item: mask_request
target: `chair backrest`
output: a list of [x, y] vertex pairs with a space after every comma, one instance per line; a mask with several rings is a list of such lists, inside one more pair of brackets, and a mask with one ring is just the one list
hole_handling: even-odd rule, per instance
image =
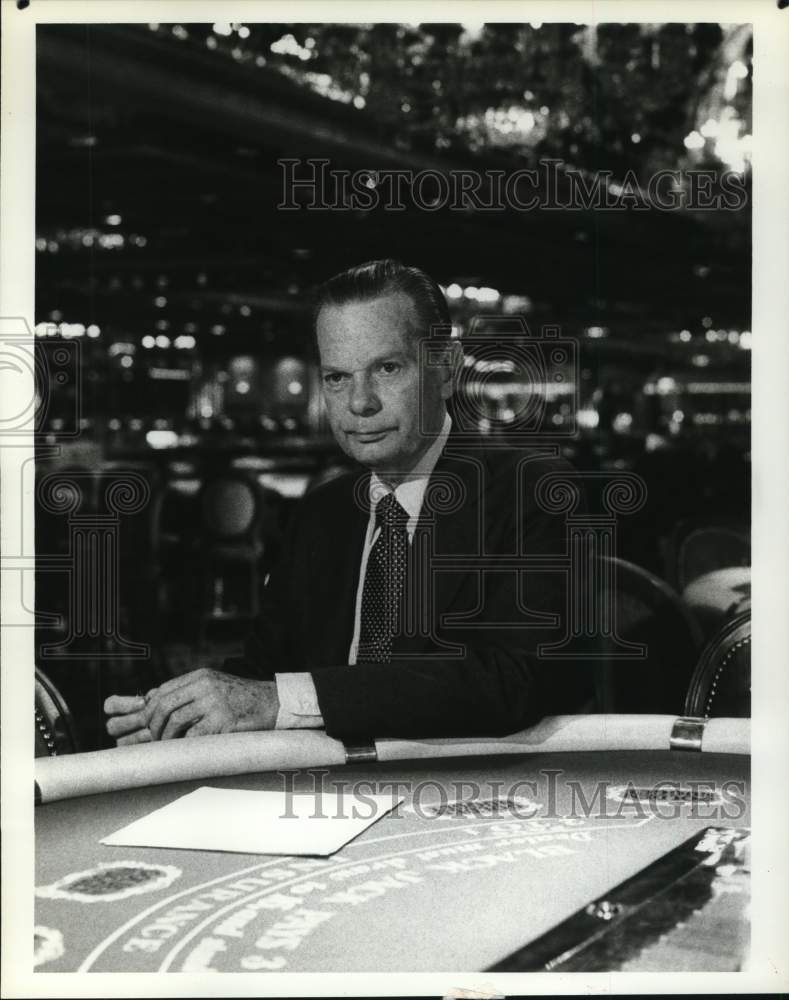
[[79, 742], [73, 718], [64, 699], [54, 684], [40, 669], [36, 667], [35, 674], [35, 757], [52, 756], [79, 752]]
[[598, 671], [598, 702], [603, 710], [623, 712], [680, 712], [687, 686], [703, 642], [701, 630], [691, 611], [672, 587], [645, 569], [617, 557], [600, 557], [601, 569], [598, 579], [605, 581], [609, 590], [598, 595], [612, 609], [617, 638], [625, 642], [642, 644], [645, 648], [644, 656], [621, 654], [614, 637], [603, 639], [600, 650], [602, 669]]
[[200, 505], [204, 531], [214, 538], [225, 541], [240, 540], [252, 532], [260, 513], [260, 496], [258, 486], [242, 475], [226, 474], [207, 480], [201, 491]]
[[348, 472], [348, 465], [334, 464], [328, 465], [315, 474], [308, 482], [305, 493], [308, 494], [318, 489], [322, 486], [339, 478]]
[[684, 710], [685, 715], [701, 717], [719, 716], [724, 717], [749, 717], [751, 709], [750, 702], [750, 680], [751, 616], [749, 610], [731, 619], [707, 645], [703, 651], [691, 679], [686, 696]]
[[733, 524], [715, 524], [678, 527], [678, 534], [674, 541], [674, 554], [673, 581], [679, 591], [683, 591], [693, 580], [707, 573], [724, 568], [750, 565], [751, 553], [749, 533], [747, 526]]

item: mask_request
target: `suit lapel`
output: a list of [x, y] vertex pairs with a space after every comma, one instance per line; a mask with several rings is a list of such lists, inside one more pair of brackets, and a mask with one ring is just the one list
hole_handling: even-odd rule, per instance
[[[442, 616], [454, 607], [460, 588], [469, 585], [468, 559], [484, 552], [485, 538], [485, 490], [488, 469], [483, 443], [456, 443], [451, 436], [430, 478], [410, 554], [408, 593], [415, 605], [421, 603], [433, 633], [437, 630]], [[435, 645], [419, 628], [416, 635], [399, 637], [396, 641], [397, 654], [413, 654]], [[436, 557], [451, 557], [459, 561], [458, 569], [435, 570], [434, 563]]]

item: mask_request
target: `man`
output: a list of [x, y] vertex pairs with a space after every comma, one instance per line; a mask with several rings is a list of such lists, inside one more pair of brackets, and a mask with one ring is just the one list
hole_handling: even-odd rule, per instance
[[[360, 468], [309, 492], [293, 516], [280, 563], [264, 590], [264, 608], [240, 664], [227, 662], [228, 672], [201, 669], [168, 681], [141, 699], [109, 697], [107, 730], [119, 744], [241, 730], [318, 727], [339, 738], [497, 734], [516, 731], [554, 710], [576, 711], [589, 694], [584, 672], [538, 656], [538, 644], [562, 639], [565, 588], [560, 574], [526, 569], [518, 557], [561, 556], [565, 547], [563, 519], [539, 509], [535, 490], [542, 475], [568, 469], [550, 446], [533, 452], [496, 447], [454, 425], [447, 408], [463, 358], [441, 290], [426, 273], [386, 259], [361, 265], [330, 279], [319, 294], [315, 318], [323, 394], [332, 431], [342, 449]], [[241, 678], [228, 671], [240, 666], [260, 679]]]

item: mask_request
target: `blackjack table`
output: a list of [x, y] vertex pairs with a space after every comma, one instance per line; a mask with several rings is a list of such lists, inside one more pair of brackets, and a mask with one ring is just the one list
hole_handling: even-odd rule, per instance
[[[36, 760], [36, 969], [42, 972], [153, 972], [734, 971], [748, 966], [750, 768], [748, 720], [686, 719], [663, 716], [569, 716], [546, 719], [531, 730], [499, 739], [383, 740], [350, 747], [320, 732], [246, 733], [188, 739]], [[334, 853], [325, 856], [104, 845], [101, 839], [201, 787], [333, 796], [339, 793], [393, 793], [399, 803]], [[232, 811], [212, 819], [220, 827], [235, 823]]]

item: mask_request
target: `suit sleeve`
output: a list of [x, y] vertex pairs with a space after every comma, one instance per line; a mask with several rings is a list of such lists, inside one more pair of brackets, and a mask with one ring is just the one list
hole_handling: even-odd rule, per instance
[[[443, 637], [466, 647], [461, 658], [394, 659], [391, 663], [329, 667], [312, 674], [327, 733], [338, 738], [387, 737], [494, 736], [514, 732], [533, 724], [546, 715], [587, 711], [595, 684], [587, 662], [543, 657], [537, 650], [542, 643], [556, 643], [566, 632], [567, 585], [562, 571], [521, 573], [526, 606], [531, 610], [556, 615], [553, 626], [502, 628], [499, 623], [518, 620], [518, 578], [514, 572], [493, 572], [486, 580], [482, 628], [447, 628]], [[531, 502], [524, 514], [524, 551], [531, 555], [564, 554], [567, 548], [565, 516], [543, 513]], [[507, 533], [514, 537], [516, 515], [511, 505], [500, 513]]]

